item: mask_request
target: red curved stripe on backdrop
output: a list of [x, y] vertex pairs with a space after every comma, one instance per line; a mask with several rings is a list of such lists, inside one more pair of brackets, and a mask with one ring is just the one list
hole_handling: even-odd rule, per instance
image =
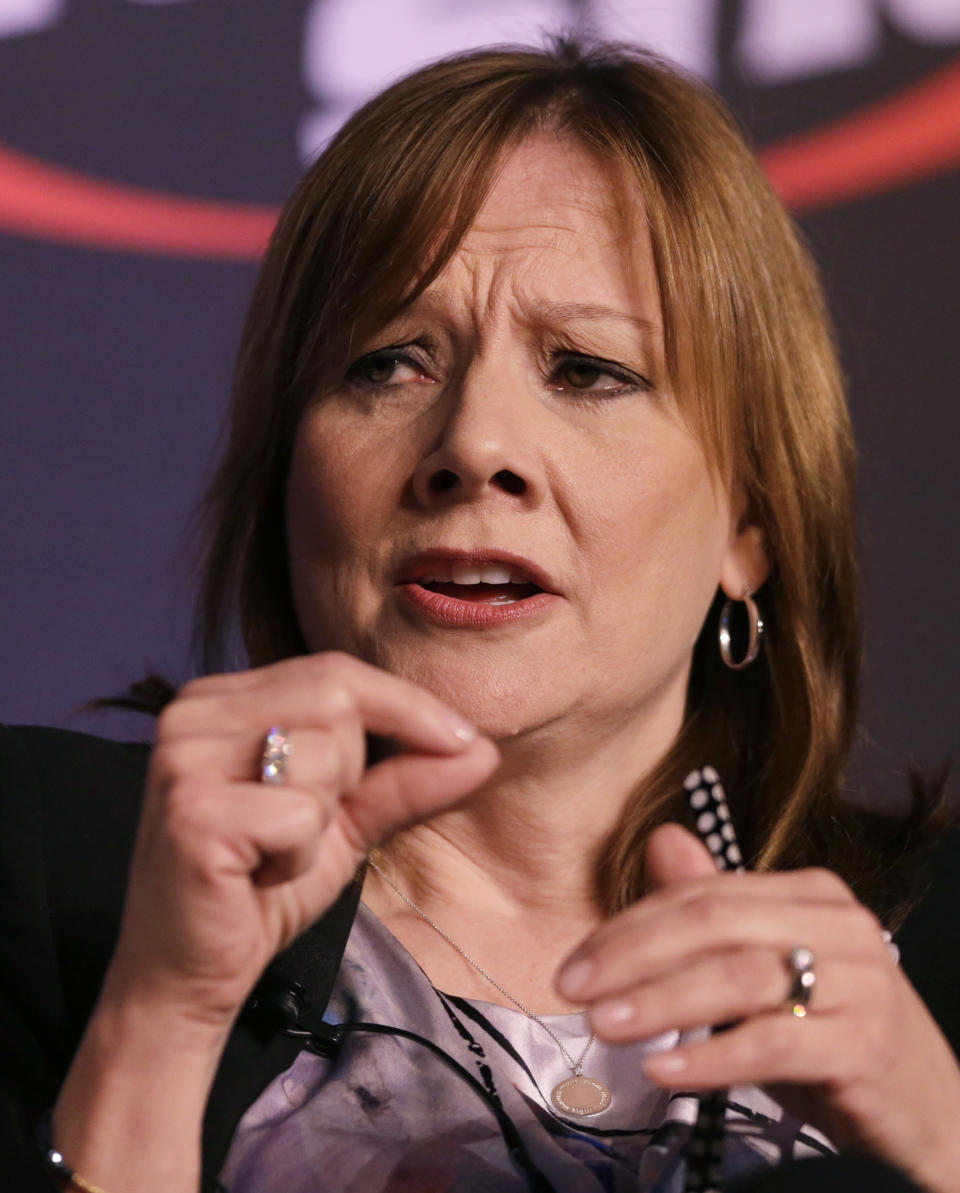
[[960, 58], [895, 95], [827, 125], [761, 150], [760, 159], [783, 200], [793, 211], [803, 211], [928, 177], [960, 165]]
[[[98, 180], [32, 157], [0, 144], [0, 230], [24, 236], [101, 248], [182, 257], [244, 261], [259, 259], [278, 215], [274, 207], [189, 198]], [[798, 212], [930, 176], [960, 164], [960, 64], [959, 60], [893, 96], [825, 126], [764, 149], [759, 155], [782, 199]]]
[[95, 179], [39, 160], [0, 144], [0, 229], [26, 236], [107, 249], [209, 259], [252, 260], [261, 256], [276, 221], [277, 211], [274, 207], [228, 203], [170, 195]]

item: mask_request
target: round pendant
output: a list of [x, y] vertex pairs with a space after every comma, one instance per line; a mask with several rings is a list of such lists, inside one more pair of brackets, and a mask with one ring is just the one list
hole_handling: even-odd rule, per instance
[[589, 1117], [603, 1112], [610, 1106], [612, 1099], [610, 1089], [602, 1082], [594, 1078], [582, 1075], [574, 1075], [560, 1082], [553, 1089], [551, 1099], [555, 1108], [565, 1114], [581, 1117]]

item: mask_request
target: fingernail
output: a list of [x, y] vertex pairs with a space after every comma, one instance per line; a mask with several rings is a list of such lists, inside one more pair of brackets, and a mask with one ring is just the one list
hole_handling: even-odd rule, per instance
[[643, 1069], [650, 1078], [667, 1077], [684, 1072], [688, 1066], [687, 1060], [684, 1056], [673, 1051], [656, 1053], [646, 1058], [643, 1063]]
[[454, 738], [461, 743], [467, 744], [473, 741], [477, 736], [478, 730], [475, 726], [455, 713], [447, 713], [445, 717], [445, 723]]
[[563, 994], [569, 997], [575, 997], [581, 990], [585, 988], [594, 970], [593, 962], [585, 959], [580, 959], [572, 962], [563, 967], [558, 977], [558, 987]]
[[610, 1000], [596, 1005], [590, 1009], [590, 1018], [593, 1025], [601, 1029], [621, 1025], [634, 1019], [636, 1013], [634, 1007], [631, 1003], [620, 1000]]

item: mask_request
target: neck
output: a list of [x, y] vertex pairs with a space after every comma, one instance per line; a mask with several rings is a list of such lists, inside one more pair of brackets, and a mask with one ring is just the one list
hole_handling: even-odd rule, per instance
[[[379, 852], [378, 863], [405, 895], [474, 961], [496, 977], [512, 996], [540, 1014], [578, 1010], [554, 989], [556, 966], [606, 918], [598, 883], [599, 862], [635, 790], [673, 741], [682, 718], [682, 698], [653, 718], [616, 725], [608, 714], [601, 732], [573, 732], [569, 722], [501, 740], [501, 764], [491, 779], [457, 806], [397, 835]], [[510, 1004], [371, 869], [364, 887], [364, 900], [421, 965], [435, 986], [448, 992]]]
[[567, 925], [574, 935], [582, 935], [604, 917], [598, 878], [601, 858], [638, 785], [660, 759], [679, 728], [681, 709], [666, 709], [657, 723], [639, 731], [635, 722], [611, 730], [608, 721], [603, 739], [550, 726], [500, 742], [502, 763], [491, 779], [459, 805], [401, 833], [379, 851], [384, 868], [411, 899], [446, 925], [483, 917], [527, 923], [534, 932], [552, 921]]

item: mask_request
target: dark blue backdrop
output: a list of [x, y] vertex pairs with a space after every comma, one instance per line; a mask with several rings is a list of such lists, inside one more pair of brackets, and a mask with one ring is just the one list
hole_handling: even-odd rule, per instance
[[[2, 627], [0, 717], [130, 733], [124, 718], [77, 716], [77, 703], [120, 688], [148, 664], [184, 678], [191, 584], [177, 557], [182, 531], [215, 449], [242, 312], [253, 278], [257, 238], [312, 151], [352, 106], [407, 65], [450, 50], [590, 20], [600, 32], [660, 45], [712, 80], [731, 100], [762, 147], [810, 140], [808, 155], [769, 163], [788, 200], [792, 195], [822, 268], [840, 329], [861, 453], [862, 527], [868, 623], [866, 747], [860, 754], [859, 779], [878, 798], [902, 789], [899, 771], [910, 761], [935, 762], [957, 748], [960, 641], [954, 613], [960, 576], [957, 560], [958, 340], [960, 92], [925, 117], [910, 96], [960, 63], [959, 0], [675, 3], [477, 2], [467, 11], [453, 0], [275, 0], [269, 5], [249, 0], [0, 0], [0, 328]], [[880, 104], [898, 108], [874, 136], [890, 142], [890, 164], [878, 163], [855, 116]], [[855, 117], [840, 149], [821, 139], [823, 128]], [[176, 204], [186, 197], [212, 201], [206, 215], [186, 218]], [[185, 226], [198, 243], [176, 241]]]

